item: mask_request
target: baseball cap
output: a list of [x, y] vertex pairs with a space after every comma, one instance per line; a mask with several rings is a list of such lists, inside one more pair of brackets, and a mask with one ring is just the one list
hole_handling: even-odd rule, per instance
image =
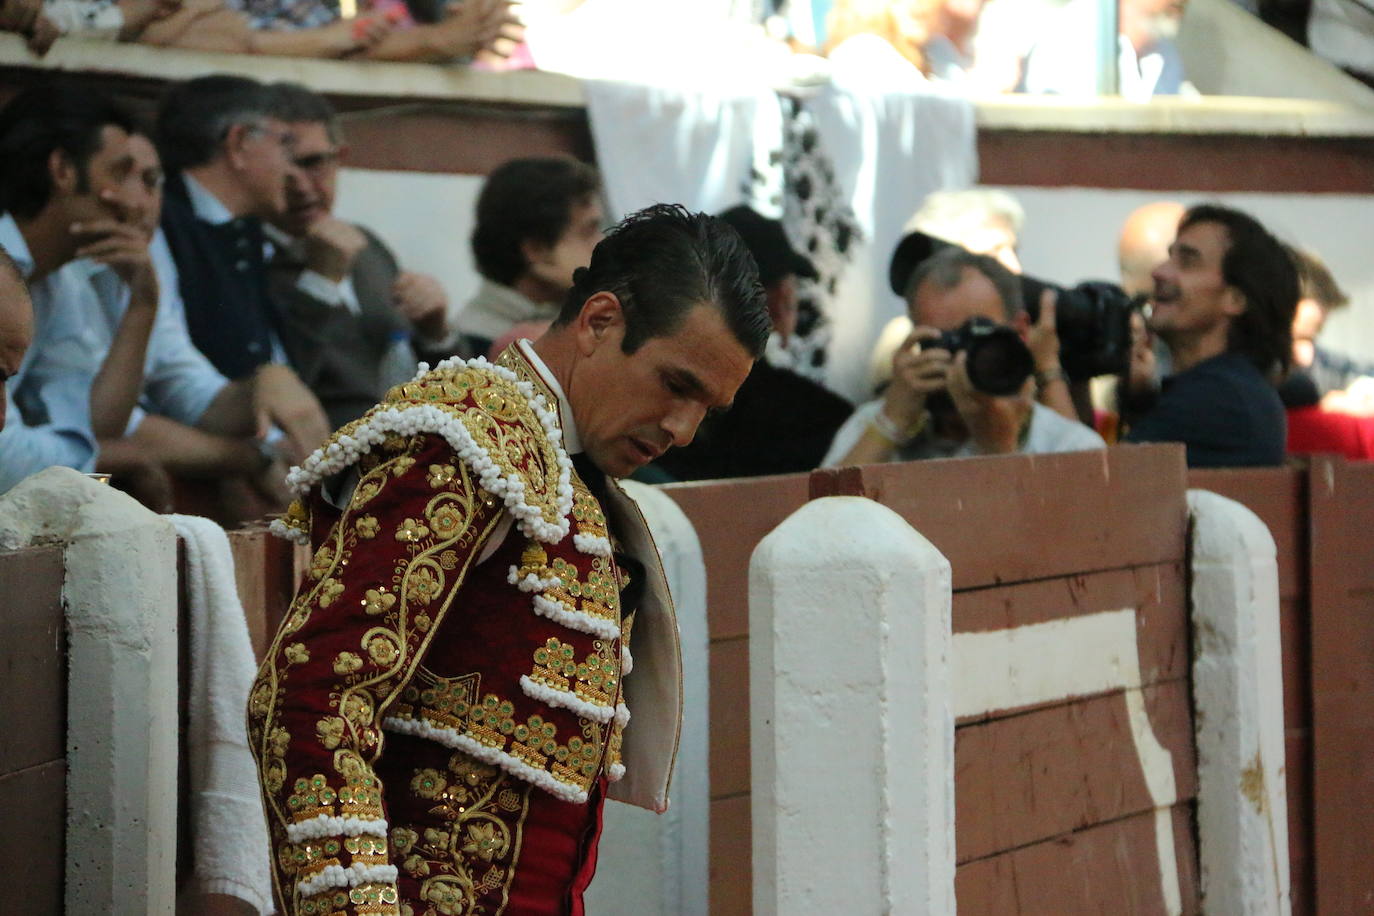
[[927, 259], [945, 248], [958, 247], [955, 244], [920, 231], [913, 231], [906, 234], [897, 245], [891, 259], [889, 269], [889, 283], [893, 292], [900, 297], [905, 297], [907, 284], [916, 268]]

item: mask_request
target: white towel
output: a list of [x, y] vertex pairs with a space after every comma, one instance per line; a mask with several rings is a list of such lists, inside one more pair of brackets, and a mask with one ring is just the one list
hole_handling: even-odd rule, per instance
[[225, 531], [209, 519], [174, 514], [169, 518], [185, 543], [191, 650], [188, 745], [190, 757], [190, 795], [194, 858], [193, 887], [201, 893], [231, 895], [252, 904], [262, 914], [273, 912], [269, 842], [254, 760], [249, 752], [245, 725], [248, 694], [257, 671], [246, 620], [237, 592], [231, 551]]

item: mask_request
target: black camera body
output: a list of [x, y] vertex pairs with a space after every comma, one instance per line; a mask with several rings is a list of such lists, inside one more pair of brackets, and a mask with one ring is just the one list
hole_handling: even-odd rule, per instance
[[966, 350], [966, 370], [974, 389], [990, 395], [1008, 395], [1018, 393], [1035, 369], [1032, 354], [1015, 330], [985, 317], [972, 317], [956, 329], [944, 332], [939, 337], [921, 341], [921, 349], [945, 349], [953, 355]]
[[1102, 281], [1086, 281], [1070, 289], [1061, 287], [1023, 275], [1021, 279], [1024, 307], [1033, 321], [1039, 318], [1041, 293], [1048, 288], [1056, 293], [1055, 315], [1060, 347], [1060, 364], [1070, 380], [1080, 381], [1103, 375], [1122, 375], [1128, 371], [1132, 343], [1130, 317], [1140, 304], [1117, 285]]

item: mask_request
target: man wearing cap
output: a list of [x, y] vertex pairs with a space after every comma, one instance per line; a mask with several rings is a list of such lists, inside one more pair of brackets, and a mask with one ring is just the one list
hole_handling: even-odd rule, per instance
[[[836, 431], [854, 410], [851, 404], [841, 396], [787, 368], [770, 364], [766, 357], [757, 362], [728, 412], [705, 423], [692, 445], [669, 452], [654, 467], [677, 480], [717, 479], [808, 471], [817, 467]], [[797, 279], [817, 279], [818, 273], [810, 261], [791, 247], [781, 223], [740, 204], [719, 215], [738, 232], [758, 265], [776, 341], [784, 346], [796, 329], [798, 308]]]
[[[894, 355], [892, 380], [882, 396], [860, 407], [837, 433], [824, 460], [824, 466], [856, 465], [892, 461], [988, 454], [1065, 452], [1103, 447], [1105, 443], [1093, 430], [1033, 400], [1032, 354], [1026, 353], [1026, 379], [1020, 390], [1001, 396], [974, 389], [967, 366], [967, 350], [955, 353], [935, 342], [944, 334], [962, 328], [972, 318], [1013, 328], [1024, 338], [1033, 327], [1023, 307], [1019, 279], [991, 256], [974, 254], [956, 246], [945, 246], [903, 272], [909, 314], [915, 329]], [[1042, 321], [1052, 321], [1052, 313], [1042, 313]], [[900, 269], [894, 256], [894, 273]]]

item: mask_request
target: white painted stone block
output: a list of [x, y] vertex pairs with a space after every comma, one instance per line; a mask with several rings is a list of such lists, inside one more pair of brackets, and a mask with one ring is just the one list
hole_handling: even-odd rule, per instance
[[709, 832], [708, 635], [706, 615], [706, 574], [700, 544], [691, 521], [672, 499], [653, 486], [624, 480], [622, 487], [639, 505], [657, 544], [674, 602], [682, 648], [684, 711], [679, 749], [672, 782], [670, 810], [660, 815], [624, 804], [607, 804], [596, 877], [586, 892], [587, 911], [598, 916], [706, 916], [709, 912]]
[[1207, 913], [1242, 913], [1252, 916], [1290, 913], [1290, 897], [1278, 585], [1275, 543], [1265, 525], [1245, 506], [1212, 493], [1194, 490], [1187, 494], [1193, 522], [1192, 547], [1193, 690], [1199, 773], [1198, 825], [1203, 908]]
[[750, 633], [753, 901], [756, 916], [796, 916], [887, 913], [919, 916], [954, 913], [953, 722], [950, 699], [951, 577], [947, 560], [892, 510], [860, 497], [830, 497], [805, 504], [758, 545], [750, 567]]
[[25, 480], [0, 499], [0, 549], [15, 549], [37, 543], [62, 543], [65, 547], [64, 603], [66, 610], [69, 662], [67, 776], [68, 815], [65, 908], [67, 913], [172, 914], [175, 897], [177, 749], [177, 634], [176, 541], [172, 526], [122, 493], [66, 468], [51, 468]]

